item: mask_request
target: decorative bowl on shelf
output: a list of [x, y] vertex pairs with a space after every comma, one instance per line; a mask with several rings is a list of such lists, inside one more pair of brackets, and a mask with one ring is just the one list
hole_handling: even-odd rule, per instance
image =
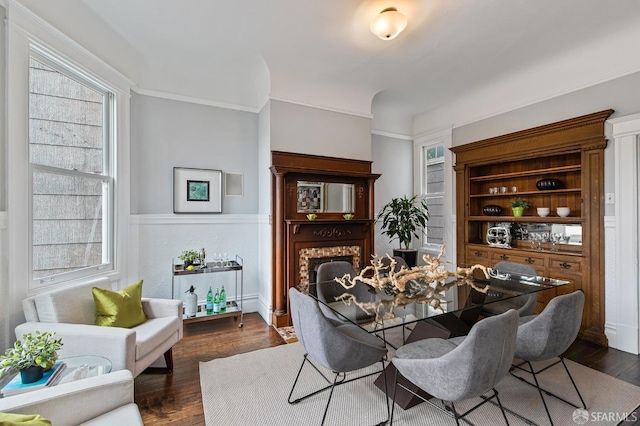
[[497, 205], [487, 205], [482, 208], [482, 210], [483, 214], [489, 216], [497, 216], [501, 215], [502, 211], [501, 207]]
[[343, 216], [345, 220], [352, 220], [354, 218], [354, 214], [344, 214]]
[[537, 209], [537, 213], [540, 217], [544, 217], [548, 216], [550, 212], [550, 208], [546, 207], [540, 207], [538, 208]]
[[556, 213], [561, 217], [568, 217], [570, 213], [570, 208], [568, 207], [559, 207], [556, 209]]
[[553, 190], [560, 189], [562, 186], [562, 182], [558, 179], [551, 178], [547, 179], [542, 179], [536, 182], [536, 188], [539, 190]]
[[307, 219], [311, 221], [315, 220], [317, 217], [317, 215], [312, 213], [306, 215]]

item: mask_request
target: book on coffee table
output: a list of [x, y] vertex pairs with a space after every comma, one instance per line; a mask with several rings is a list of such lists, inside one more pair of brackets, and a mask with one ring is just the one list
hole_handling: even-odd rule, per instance
[[56, 385], [62, 377], [62, 374], [66, 368], [66, 364], [62, 361], [58, 361], [50, 369], [45, 371], [41, 379], [33, 383], [23, 384], [19, 373], [0, 390], [3, 396], [5, 397]]

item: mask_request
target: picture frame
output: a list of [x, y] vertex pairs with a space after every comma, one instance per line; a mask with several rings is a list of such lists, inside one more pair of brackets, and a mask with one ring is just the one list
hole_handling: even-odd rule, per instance
[[174, 191], [174, 213], [222, 213], [222, 170], [173, 167]]

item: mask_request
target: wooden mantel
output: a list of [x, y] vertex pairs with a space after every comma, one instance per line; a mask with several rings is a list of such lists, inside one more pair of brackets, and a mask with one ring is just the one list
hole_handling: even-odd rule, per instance
[[[321, 251], [342, 250], [353, 256], [361, 266], [364, 259], [370, 259], [374, 245], [374, 182], [380, 175], [371, 173], [371, 162], [358, 160], [272, 151], [272, 202], [273, 224], [272, 250], [273, 256], [272, 282], [273, 308], [272, 323], [274, 327], [291, 325], [288, 302], [288, 289], [301, 284], [301, 271], [305, 268], [301, 263], [308, 251]], [[297, 181], [353, 184], [355, 188], [355, 205], [354, 220], [345, 220], [341, 213], [318, 213], [316, 221], [309, 221], [304, 213], [297, 211]]]

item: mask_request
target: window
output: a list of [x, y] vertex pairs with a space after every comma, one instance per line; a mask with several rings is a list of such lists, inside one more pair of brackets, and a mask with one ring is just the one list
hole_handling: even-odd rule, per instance
[[113, 193], [112, 128], [113, 94], [104, 88], [99, 82], [48, 54], [32, 50], [29, 71], [29, 157], [31, 177], [31, 261], [32, 279], [41, 283], [60, 281], [93, 274], [99, 269], [113, 269]]
[[429, 211], [429, 219], [427, 227], [424, 232], [423, 241], [423, 245], [435, 245], [440, 246], [445, 242], [444, 229], [444, 205], [445, 183], [445, 146], [441, 144], [422, 146], [422, 153], [421, 157], [422, 169], [422, 180], [421, 187], [423, 197], [427, 204]]

